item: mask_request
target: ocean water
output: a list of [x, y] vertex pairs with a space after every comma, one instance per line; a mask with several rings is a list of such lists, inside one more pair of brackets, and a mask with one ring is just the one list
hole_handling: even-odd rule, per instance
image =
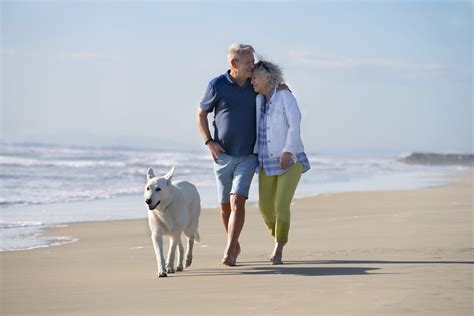
[[[147, 210], [142, 196], [148, 168], [153, 167], [157, 175], [166, 173], [173, 165], [176, 169], [174, 179], [191, 181], [197, 186], [201, 196], [203, 207], [217, 207], [216, 187], [211, 158], [207, 152], [171, 151], [152, 149], [72, 147], [30, 144], [2, 144], [0, 150], [0, 251], [28, 249], [75, 241], [73, 237], [64, 236], [53, 238], [39, 237], [40, 233], [49, 227], [78, 222], [146, 218]], [[450, 176], [470, 167], [453, 165], [437, 166], [407, 164], [400, 160], [401, 156], [368, 156], [313, 154], [308, 154], [312, 169], [303, 175], [296, 193], [296, 197], [338, 192], [407, 189], [419, 188], [444, 184]], [[252, 204], [257, 201], [257, 178], [255, 176], [249, 199]]]

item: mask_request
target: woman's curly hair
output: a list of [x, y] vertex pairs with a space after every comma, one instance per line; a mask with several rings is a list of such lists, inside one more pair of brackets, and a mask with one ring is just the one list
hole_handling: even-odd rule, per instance
[[272, 89], [284, 82], [283, 74], [282, 69], [281, 67], [272, 62], [260, 59], [255, 65], [254, 71], [258, 71], [264, 74], [266, 74], [270, 75], [271, 79], [270, 80], [270, 86]]

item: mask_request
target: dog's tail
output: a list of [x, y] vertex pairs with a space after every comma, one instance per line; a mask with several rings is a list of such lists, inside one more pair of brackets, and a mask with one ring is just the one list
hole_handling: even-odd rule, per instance
[[200, 235], [197, 229], [194, 234], [194, 240], [199, 243], [200, 243]]

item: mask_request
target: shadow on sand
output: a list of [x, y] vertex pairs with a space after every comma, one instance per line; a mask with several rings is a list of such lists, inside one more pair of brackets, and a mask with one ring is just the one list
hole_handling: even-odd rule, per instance
[[298, 267], [294, 266], [298, 263], [292, 262], [286, 263], [282, 265], [273, 265], [269, 262], [263, 261], [255, 261], [251, 262], [243, 262], [239, 263], [234, 267], [220, 267], [217, 269], [204, 269], [188, 270], [187, 272], [195, 276], [206, 276], [229, 275], [289, 275], [312, 276], [357, 275], [362, 275], [375, 274], [369, 272], [375, 270], [379, 270], [379, 268], [363, 267], [326, 267], [316, 266], [316, 264], [311, 262], [300, 262]]
[[356, 267], [294, 267], [282, 265], [280, 266], [271, 266], [265, 267], [255, 267], [251, 269], [247, 270], [241, 271], [237, 274], [246, 275], [264, 275], [268, 274], [287, 275], [314, 276], [328, 276], [351, 275], [362, 275], [375, 274], [369, 272], [380, 268]]
[[[420, 261], [415, 260], [405, 261], [391, 261], [369, 260], [294, 260], [290, 261], [285, 261], [285, 265], [300, 265], [311, 264], [315, 265], [334, 264], [474, 264], [474, 261]], [[251, 263], [249, 264], [256, 263], [263, 263], [260, 261], [256, 261], [252, 262], [244, 262], [241, 264]]]
[[375, 265], [386, 264], [454, 264], [474, 264], [474, 261], [399, 261], [355, 260], [302, 260], [300, 261], [287, 261], [282, 265], [271, 265], [271, 263], [266, 261], [252, 261], [240, 262], [234, 267], [221, 267], [217, 269], [204, 269], [188, 270], [186, 274], [194, 276], [240, 275], [288, 275], [311, 276], [330, 276], [353, 275], [379, 275], [385, 273], [373, 273], [382, 268], [370, 267], [325, 267], [320, 265], [345, 265], [350, 264], [354, 265], [365, 264]]

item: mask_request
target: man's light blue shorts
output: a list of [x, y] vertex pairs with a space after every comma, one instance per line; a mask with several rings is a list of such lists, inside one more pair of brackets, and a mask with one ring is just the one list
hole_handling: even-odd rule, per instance
[[216, 177], [219, 202], [222, 204], [230, 204], [230, 195], [233, 194], [248, 198], [250, 187], [255, 170], [258, 164], [257, 156], [253, 154], [241, 157], [234, 157], [222, 152], [219, 154], [214, 163], [214, 169]]

